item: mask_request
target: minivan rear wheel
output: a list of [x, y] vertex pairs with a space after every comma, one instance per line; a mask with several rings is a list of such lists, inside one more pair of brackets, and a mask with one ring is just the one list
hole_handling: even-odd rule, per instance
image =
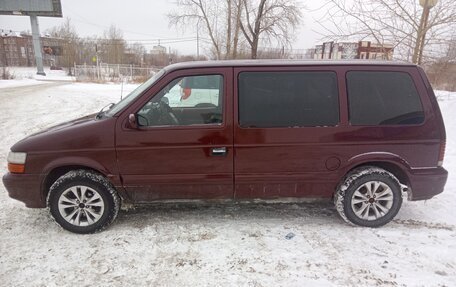
[[397, 214], [402, 204], [401, 186], [398, 179], [391, 173], [383, 169], [372, 166], [366, 166], [355, 169], [348, 174], [338, 188], [334, 198], [334, 202], [337, 210], [341, 217], [347, 222], [356, 225], [368, 227], [379, 227], [384, 225], [391, 221]]
[[69, 231], [82, 234], [98, 232], [103, 229], [113, 222], [117, 215], [120, 208], [120, 200], [115, 189], [106, 178], [101, 175], [91, 171], [83, 170], [76, 170], [69, 172], [62, 176], [51, 186], [47, 200], [51, 215], [60, 226]]

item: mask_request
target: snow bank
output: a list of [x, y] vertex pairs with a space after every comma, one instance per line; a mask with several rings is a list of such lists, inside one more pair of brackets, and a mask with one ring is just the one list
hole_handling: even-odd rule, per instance
[[44, 67], [44, 71], [47, 76], [37, 75], [37, 67], [8, 67], [9, 72], [15, 76], [15, 79], [21, 80], [22, 79], [35, 79], [39, 80], [58, 81], [75, 81], [75, 77], [68, 76], [64, 70], [52, 70], [48, 67]]

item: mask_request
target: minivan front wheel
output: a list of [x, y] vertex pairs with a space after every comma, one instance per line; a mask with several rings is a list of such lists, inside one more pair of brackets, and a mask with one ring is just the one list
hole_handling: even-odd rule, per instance
[[60, 226], [69, 231], [83, 234], [96, 232], [106, 227], [114, 221], [120, 208], [120, 200], [115, 190], [109, 182], [102, 175], [86, 170], [76, 170], [69, 172], [62, 176], [51, 186], [47, 200], [51, 215]]
[[392, 220], [397, 214], [402, 204], [401, 188], [398, 179], [391, 173], [381, 168], [370, 166], [366, 166], [354, 170], [347, 175], [344, 181], [339, 187], [335, 195], [334, 200], [337, 211], [344, 220], [352, 224], [368, 227], [378, 227], [384, 225]]

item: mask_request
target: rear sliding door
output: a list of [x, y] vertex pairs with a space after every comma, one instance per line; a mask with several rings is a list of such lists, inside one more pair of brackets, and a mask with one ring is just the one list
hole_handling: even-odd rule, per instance
[[263, 68], [237, 68], [234, 72], [236, 97], [235, 98], [234, 140], [235, 156], [235, 197], [239, 199], [246, 198], [262, 198], [269, 199], [283, 197], [330, 197], [334, 189], [339, 176], [331, 171], [339, 168], [340, 162], [335, 151], [334, 143], [340, 121], [339, 105], [338, 78], [336, 72], [329, 67], [277, 67]]

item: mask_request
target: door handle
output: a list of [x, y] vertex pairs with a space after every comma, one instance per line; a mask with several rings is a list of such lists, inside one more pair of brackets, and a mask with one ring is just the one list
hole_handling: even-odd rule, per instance
[[225, 156], [227, 154], [227, 150], [226, 147], [218, 147], [214, 148], [211, 148], [211, 155], [214, 156]]

